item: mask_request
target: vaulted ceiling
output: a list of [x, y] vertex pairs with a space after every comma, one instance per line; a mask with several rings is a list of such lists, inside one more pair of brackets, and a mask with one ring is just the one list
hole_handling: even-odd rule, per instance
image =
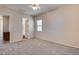
[[55, 9], [61, 7], [65, 5], [57, 4], [42, 4], [38, 5], [40, 6], [40, 9], [36, 11], [32, 10], [32, 8], [27, 7], [32, 5], [30, 4], [6, 4], [3, 6], [5, 6], [18, 12], [28, 15], [33, 15], [33, 16], [41, 14]]

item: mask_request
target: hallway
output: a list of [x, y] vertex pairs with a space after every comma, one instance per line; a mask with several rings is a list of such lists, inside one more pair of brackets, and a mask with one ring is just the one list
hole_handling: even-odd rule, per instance
[[38, 39], [32, 39], [26, 40], [26, 39], [23, 41], [15, 43], [11, 43], [9, 44], [7, 43], [0, 45], [0, 54], [3, 55], [1, 54], [6, 55], [12, 54], [15, 55], [19, 54], [18, 55], [24, 54], [25, 55], [44, 55], [42, 54], [49, 55], [47, 54], [51, 55], [53, 54], [54, 55], [62, 55], [62, 54], [66, 55], [66, 54], [70, 55], [71, 54], [72, 55], [79, 54], [79, 49], [65, 46], [58, 44], [46, 41]]

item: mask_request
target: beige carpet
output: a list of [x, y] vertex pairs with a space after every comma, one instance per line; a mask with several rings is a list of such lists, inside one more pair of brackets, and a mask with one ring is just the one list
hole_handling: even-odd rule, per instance
[[73, 55], [78, 54], [79, 54], [79, 49], [65, 46], [59, 44], [53, 43], [46, 41], [38, 39], [26, 39], [21, 42], [13, 43], [7, 44], [9, 43], [1, 44], [0, 45], [0, 54], [3, 55], [64, 55], [62, 54], [66, 55], [70, 55], [75, 54]]

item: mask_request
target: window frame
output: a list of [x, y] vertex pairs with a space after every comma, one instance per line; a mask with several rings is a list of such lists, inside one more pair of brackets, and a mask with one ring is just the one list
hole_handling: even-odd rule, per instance
[[[36, 21], [36, 31], [41, 32], [42, 32], [43, 29], [42, 28], [42, 22], [43, 24], [42, 19], [40, 19]], [[41, 22], [41, 24], [37, 24], [39, 23], [40, 20]], [[39, 29], [40, 27], [41, 29]]]

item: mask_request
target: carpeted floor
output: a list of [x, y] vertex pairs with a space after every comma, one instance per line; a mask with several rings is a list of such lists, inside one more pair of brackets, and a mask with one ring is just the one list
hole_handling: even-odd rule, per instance
[[10, 43], [0, 44], [0, 55], [78, 55], [79, 53], [79, 49], [78, 48], [74, 48], [62, 45], [50, 42], [38, 39], [26, 39], [20, 42], [14, 43]]

